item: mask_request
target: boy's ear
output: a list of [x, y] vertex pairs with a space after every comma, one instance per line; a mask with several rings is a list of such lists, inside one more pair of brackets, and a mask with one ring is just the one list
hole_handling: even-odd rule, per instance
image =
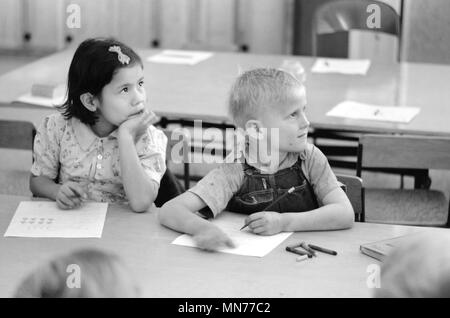
[[89, 110], [89, 111], [94, 112], [96, 111], [98, 107], [98, 103], [97, 98], [90, 93], [84, 93], [80, 95], [80, 100], [84, 107]]
[[254, 138], [259, 138], [263, 135], [262, 132], [261, 128], [263, 127], [262, 123], [258, 120], [250, 119], [252, 120], [248, 120], [245, 125], [245, 129], [248, 134]]
[[256, 130], [254, 131], [258, 132], [262, 126], [262, 124], [259, 120], [251, 119], [247, 121], [245, 125], [245, 130]]

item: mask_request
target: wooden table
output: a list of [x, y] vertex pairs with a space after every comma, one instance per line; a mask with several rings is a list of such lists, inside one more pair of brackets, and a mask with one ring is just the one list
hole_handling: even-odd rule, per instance
[[[229, 123], [227, 108], [227, 94], [240, 69], [245, 70], [256, 67], [279, 67], [285, 59], [299, 60], [307, 70], [306, 81], [308, 100], [307, 115], [314, 128], [327, 129], [353, 130], [363, 132], [407, 133], [412, 134], [450, 136], [450, 126], [447, 121], [450, 116], [450, 91], [447, 86], [450, 79], [450, 66], [446, 65], [406, 63], [388, 64], [373, 63], [366, 76], [330, 74], [314, 74], [309, 71], [316, 59], [308, 57], [273, 55], [261, 55], [237, 53], [217, 53], [211, 58], [192, 66], [149, 63], [145, 61], [147, 57], [158, 52], [158, 50], [138, 50], [145, 64], [145, 80], [151, 108], [160, 115], [170, 118], [201, 119], [208, 122], [221, 123]], [[33, 82], [64, 82], [74, 50], [67, 50], [49, 56], [13, 71], [0, 76], [0, 103], [10, 103], [22, 94], [29, 92]], [[351, 100], [382, 105], [412, 106], [421, 108], [420, 112], [409, 124], [388, 123], [347, 119], [325, 116], [326, 112], [343, 100]], [[54, 111], [50, 109], [25, 107], [17, 105], [13, 107], [0, 107], [0, 118], [25, 119], [39, 123], [43, 116]]]
[[[241, 297], [369, 297], [373, 291], [366, 286], [368, 275], [367, 269], [370, 264], [379, 264], [378, 261], [360, 253], [359, 248], [360, 244], [420, 231], [441, 231], [446, 229], [437, 229], [362, 223], [357, 223], [351, 230], [295, 233], [266, 256], [261, 258], [219, 253], [208, 253], [198, 249], [170, 244], [179, 234], [158, 224], [153, 211], [140, 214], [135, 213], [123, 206], [109, 205], [102, 239], [25, 238], [3, 237], [13, 215], [20, 201], [30, 199], [26, 197], [0, 195], [0, 297], [10, 297], [23, 277], [37, 265], [60, 253], [65, 253], [73, 249], [85, 247], [95, 247], [110, 250], [120, 255], [131, 269], [141, 286], [146, 297], [215, 297], [226, 298]], [[285, 246], [296, 243], [303, 240], [338, 251], [338, 256], [322, 254], [315, 258], [298, 263], [295, 255], [284, 250]]]

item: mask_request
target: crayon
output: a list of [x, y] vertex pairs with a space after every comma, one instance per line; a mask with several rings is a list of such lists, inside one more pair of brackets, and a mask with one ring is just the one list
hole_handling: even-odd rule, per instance
[[332, 255], [337, 255], [337, 252], [335, 251], [320, 247], [315, 245], [309, 244], [308, 246], [312, 249], [313, 249], [317, 251]]

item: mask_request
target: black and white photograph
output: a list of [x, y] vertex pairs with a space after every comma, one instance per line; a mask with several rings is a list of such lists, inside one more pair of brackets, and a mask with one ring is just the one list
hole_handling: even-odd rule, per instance
[[0, 298], [144, 298], [166, 313], [207, 316], [239, 313], [274, 314], [295, 310], [310, 299], [450, 298], [450, 0], [0, 0]]

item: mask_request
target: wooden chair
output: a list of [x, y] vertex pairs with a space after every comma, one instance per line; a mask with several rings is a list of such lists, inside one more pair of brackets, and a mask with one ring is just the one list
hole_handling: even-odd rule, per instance
[[[36, 132], [34, 125], [32, 123], [24, 121], [20, 121], [0, 120], [0, 148], [22, 150], [28, 150], [32, 151], [34, 139]], [[31, 159], [30, 161], [30, 166], [25, 170], [16, 170], [4, 169], [4, 167], [0, 167], [0, 193], [18, 195], [30, 195], [29, 186], [29, 169], [31, 166]], [[5, 156], [2, 155], [2, 159], [6, 160]]]
[[[160, 207], [166, 202], [177, 196], [185, 191], [185, 189], [178, 180], [176, 176], [172, 173], [168, 166], [166, 171], [161, 180], [160, 187], [157, 198], [155, 200], [155, 206]], [[166, 129], [162, 129], [168, 139], [166, 150], [166, 164], [172, 160], [172, 151], [177, 144], [182, 141], [182, 153], [176, 154], [184, 157], [186, 146], [186, 140], [185, 135], [179, 134], [179, 138], [172, 138], [173, 134], [173, 131]], [[188, 163], [189, 162], [185, 161], [185, 168]]]
[[[359, 142], [357, 174], [360, 178], [363, 167], [376, 168], [381, 167], [391, 169], [401, 168], [422, 169], [450, 169], [450, 139], [441, 137], [382, 135], [362, 135]], [[435, 190], [421, 189], [375, 189], [365, 188], [365, 217], [368, 222], [431, 226], [449, 226], [449, 205], [443, 193]]]
[[362, 179], [356, 176], [345, 175], [341, 175], [337, 174], [336, 176], [338, 181], [344, 185], [343, 188], [347, 195], [351, 203], [354, 210], [355, 216], [355, 221], [363, 222], [365, 221], [364, 202], [364, 190], [363, 186]]

